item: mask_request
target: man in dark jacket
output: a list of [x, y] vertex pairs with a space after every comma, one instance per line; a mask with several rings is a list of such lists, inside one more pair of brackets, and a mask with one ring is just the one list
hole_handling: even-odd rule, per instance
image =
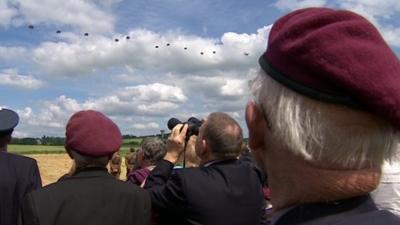
[[10, 142], [12, 133], [14, 128], [18, 123], [19, 119], [18, 115], [14, 111], [7, 109], [0, 109], [0, 225], [13, 225], [17, 224], [19, 208], [23, 198], [26, 194], [41, 187], [41, 180], [37, 164], [35, 160], [30, 158], [18, 155], [7, 153], [7, 146]]
[[106, 166], [114, 152], [117, 152], [121, 145], [122, 139], [119, 128], [109, 118], [98, 112], [89, 110], [76, 113], [70, 118], [66, 128], [66, 150], [70, 157], [74, 160], [76, 167], [74, 174], [44, 188], [31, 193], [25, 198], [22, 209], [22, 222], [26, 225], [69, 225], [73, 224], [80, 225], [100, 225], [104, 224], [133, 225], [150, 224], [150, 200], [148, 195], [144, 190], [117, 179], [107, 172]]
[[262, 189], [261, 175], [255, 167], [248, 163], [241, 163], [237, 158], [242, 148], [242, 130], [235, 120], [224, 113], [211, 113], [200, 127], [195, 149], [197, 155], [201, 158], [200, 167], [179, 169], [173, 172], [173, 168], [183, 152], [188, 126], [178, 125], [173, 129], [170, 137], [167, 142], [167, 153], [163, 160], [155, 167], [147, 179], [145, 188], [149, 191], [154, 211], [161, 214], [160, 224], [193, 224], [212, 225], [219, 224], [242, 225], [258, 225], [264, 223], [264, 203]]

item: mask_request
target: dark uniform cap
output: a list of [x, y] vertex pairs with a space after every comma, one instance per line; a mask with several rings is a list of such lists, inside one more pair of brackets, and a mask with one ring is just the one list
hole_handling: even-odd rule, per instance
[[0, 136], [4, 135], [8, 135], [12, 133], [13, 130], [17, 125], [19, 121], [19, 117], [17, 113], [9, 109], [1, 108], [0, 109]]

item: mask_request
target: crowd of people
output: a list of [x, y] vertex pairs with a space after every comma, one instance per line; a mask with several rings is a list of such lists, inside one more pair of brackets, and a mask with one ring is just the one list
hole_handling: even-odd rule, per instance
[[[247, 145], [243, 140], [243, 130], [235, 119], [223, 112], [211, 112], [202, 122], [197, 135], [188, 137], [188, 124], [177, 124], [166, 141], [155, 138], [144, 139], [139, 150], [130, 152], [126, 157], [127, 167], [126, 182], [115, 178], [122, 172], [115, 165], [121, 165], [121, 156], [117, 155], [122, 143], [122, 137], [118, 126], [101, 112], [90, 110], [75, 112], [66, 125], [66, 151], [74, 163], [72, 170], [53, 184], [42, 187], [39, 170], [35, 161], [27, 157], [7, 153], [7, 145], [18, 122], [18, 115], [10, 109], [0, 109], [0, 224], [4, 225], [131, 224], [239, 225], [266, 224], [280, 225], [299, 224], [336, 224], [340, 225], [361, 224], [400, 224], [399, 190], [394, 186], [400, 170], [396, 165], [400, 139], [400, 61], [374, 26], [364, 18], [350, 11], [325, 8], [307, 8], [294, 11], [278, 19], [271, 28], [266, 51], [259, 58], [260, 69], [250, 84], [253, 97], [245, 108], [245, 117], [249, 136]], [[180, 167], [183, 157], [187, 167]], [[106, 168], [111, 159], [110, 172]], [[384, 174], [380, 183], [384, 163]]]

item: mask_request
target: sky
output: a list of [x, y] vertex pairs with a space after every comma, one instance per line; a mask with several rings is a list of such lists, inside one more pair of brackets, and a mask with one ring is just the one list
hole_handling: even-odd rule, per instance
[[248, 83], [258, 69], [257, 59], [265, 51], [269, 31], [273, 22], [290, 11], [304, 7], [321, 6], [353, 10], [368, 18], [380, 31], [393, 50], [400, 56], [400, 0], [283, 0], [273, 1], [251, 0], [91, 0], [80, 1], [72, 0], [0, 0], [0, 107], [13, 109], [19, 113], [20, 122], [13, 135], [19, 137], [64, 136], [65, 126], [70, 116], [77, 111], [91, 109], [103, 112], [117, 123], [123, 134], [144, 135], [156, 134], [165, 129], [169, 118], [174, 117], [184, 121], [193, 116], [202, 118], [215, 111], [227, 112], [241, 124], [246, 137], [247, 131], [244, 120], [244, 108], [250, 97]]

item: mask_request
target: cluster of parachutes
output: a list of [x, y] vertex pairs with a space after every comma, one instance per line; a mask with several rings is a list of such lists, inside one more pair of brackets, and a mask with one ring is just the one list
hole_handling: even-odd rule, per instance
[[[28, 28], [32, 30], [35, 28], [34, 25], [28, 25]], [[86, 37], [89, 36], [89, 33], [86, 32], [82, 34]], [[245, 56], [249, 56], [249, 53], [247, 52], [243, 52], [244, 57]], [[120, 40], [119, 38], [115, 38], [114, 40], [115, 42], [119, 42]], [[56, 33], [59, 34], [63, 32], [61, 30], [57, 30]], [[125, 39], [128, 40], [130, 39], [130, 36], [125, 36]], [[159, 48], [161, 47], [158, 45], [153, 46], [158, 49]], [[172, 45], [169, 43], [166, 44], [167, 48], [168, 47]], [[202, 51], [201, 50], [200, 55], [204, 55], [204, 52]], [[212, 51], [213, 55], [214, 54], [218, 53], [216, 51]], [[188, 50], [188, 47], [185, 47], [182, 49], [187, 50]]]

